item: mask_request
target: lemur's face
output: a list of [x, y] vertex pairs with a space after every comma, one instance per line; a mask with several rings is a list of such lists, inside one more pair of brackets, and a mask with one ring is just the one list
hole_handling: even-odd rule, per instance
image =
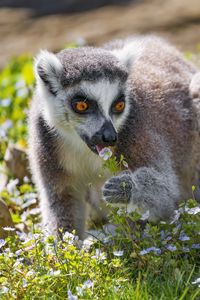
[[123, 88], [118, 81], [111, 82], [107, 80], [99, 80], [98, 82], [92, 83], [86, 81], [79, 84], [70, 90], [64, 102], [64, 105], [69, 122], [92, 151], [97, 152], [102, 148], [108, 146], [114, 146], [117, 141], [117, 133], [120, 126], [124, 120], [128, 108], [128, 104], [126, 101]]
[[43, 110], [49, 123], [56, 127], [62, 128], [62, 133], [70, 129], [68, 128], [73, 128], [92, 151], [97, 153], [103, 148], [107, 146], [114, 146], [117, 141], [117, 133], [127, 116], [129, 106], [125, 94], [125, 84], [127, 76], [125, 68], [110, 54], [101, 50], [101, 54], [87, 47], [84, 53], [84, 47], [82, 51], [78, 49], [65, 51], [58, 55], [58, 58], [53, 54], [44, 51], [39, 57], [36, 63], [36, 73], [38, 81], [38, 91], [44, 100]]

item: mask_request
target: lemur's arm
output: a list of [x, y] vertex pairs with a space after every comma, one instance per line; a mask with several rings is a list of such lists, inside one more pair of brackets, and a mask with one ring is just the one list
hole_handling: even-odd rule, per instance
[[143, 213], [144, 212], [149, 211], [149, 220], [167, 219], [171, 217], [176, 206], [179, 199], [179, 191], [178, 182], [175, 174], [170, 172], [170, 174], [160, 172], [155, 170], [154, 168], [142, 167], [133, 172], [123, 172], [116, 176], [109, 179], [105, 184], [103, 188], [103, 196], [106, 201], [110, 203], [118, 205], [121, 204], [127, 205], [128, 212], [138, 207], [139, 211]]

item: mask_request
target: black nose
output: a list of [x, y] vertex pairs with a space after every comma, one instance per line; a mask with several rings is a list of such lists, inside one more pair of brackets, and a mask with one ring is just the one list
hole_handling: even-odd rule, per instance
[[98, 141], [96, 141], [97, 143], [95, 144], [99, 144], [103, 146], [112, 146], [116, 143], [117, 139], [117, 133], [113, 125], [110, 121], [106, 121], [103, 125], [100, 130], [97, 134], [96, 137]]
[[117, 140], [117, 134], [115, 130], [111, 130], [107, 128], [103, 131], [102, 136], [102, 140], [104, 144], [107, 144], [111, 146], [115, 144]]

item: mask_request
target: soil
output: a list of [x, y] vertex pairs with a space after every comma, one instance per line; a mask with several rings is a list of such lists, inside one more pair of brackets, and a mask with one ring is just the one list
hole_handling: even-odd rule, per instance
[[12, 56], [27, 52], [34, 55], [41, 49], [45, 48], [54, 51], [61, 49], [68, 43], [75, 41], [81, 43], [85, 40], [92, 45], [99, 45], [102, 43], [114, 38], [122, 38], [129, 35], [141, 33], [155, 33], [167, 38], [184, 51], [189, 50], [195, 51], [200, 41], [200, 0], [141, 0], [135, 1], [111, 0], [107, 1], [95, 0], [61, 0], [57, 1], [37, 0], [28, 1], [22, 0], [0, 0], [0, 38], [1, 42], [0, 51], [0, 67], [3, 67]]

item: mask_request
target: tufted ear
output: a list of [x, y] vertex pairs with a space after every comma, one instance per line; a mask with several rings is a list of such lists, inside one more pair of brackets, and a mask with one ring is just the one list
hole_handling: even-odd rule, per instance
[[62, 64], [56, 56], [56, 55], [52, 53], [45, 50], [42, 50], [36, 58], [35, 61], [35, 73], [38, 85], [42, 85], [47, 88], [48, 91], [54, 95], [56, 95], [58, 91], [61, 87], [61, 77], [63, 70]]
[[196, 128], [200, 133], [200, 71], [193, 76], [189, 87], [190, 95], [192, 96], [193, 100], [193, 108], [194, 116], [196, 119]]

